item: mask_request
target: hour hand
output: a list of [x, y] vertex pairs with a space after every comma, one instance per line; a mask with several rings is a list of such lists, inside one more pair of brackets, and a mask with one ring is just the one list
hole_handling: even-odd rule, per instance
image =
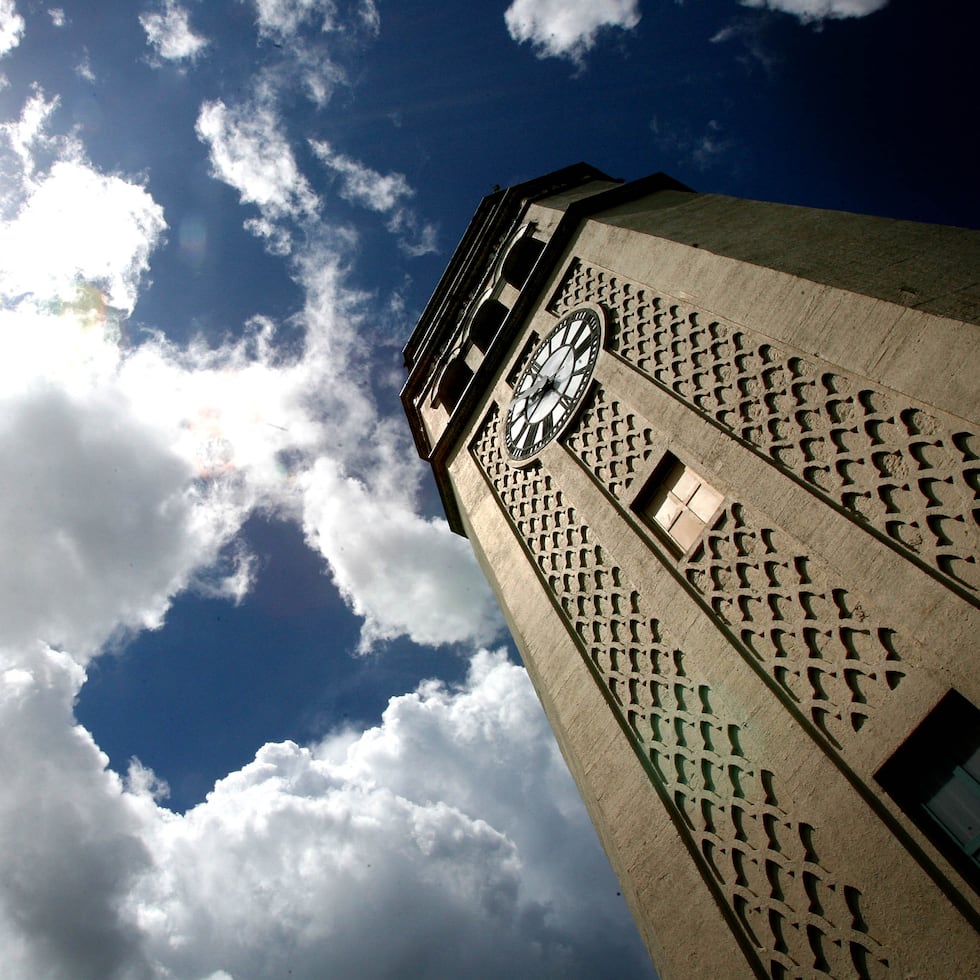
[[518, 394], [514, 397], [513, 402], [515, 404], [521, 401], [525, 401], [533, 397], [543, 390], [548, 384], [551, 379], [539, 377], [533, 385], [526, 391]]

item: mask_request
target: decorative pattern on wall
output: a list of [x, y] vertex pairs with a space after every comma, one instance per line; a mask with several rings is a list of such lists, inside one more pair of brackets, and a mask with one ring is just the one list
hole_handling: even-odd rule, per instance
[[[707, 599], [713, 613], [733, 630], [746, 649], [837, 748], [862, 727], [877, 707], [899, 685], [907, 669], [899, 654], [900, 641], [895, 631], [875, 618], [872, 602], [837, 583], [824, 562], [806, 552], [802, 545], [741, 503], [730, 501], [680, 570], [689, 584]], [[627, 508], [628, 495], [639, 461], [647, 459], [655, 437], [650, 425], [599, 386], [577, 425], [563, 443], [609, 494]]]
[[643, 425], [640, 417], [625, 409], [618, 400], [610, 397], [602, 387], [597, 385], [579, 420], [562, 440], [596, 478], [617, 500], [624, 501], [635, 480], [637, 473], [653, 452], [653, 433], [649, 427]]
[[613, 313], [610, 349], [670, 392], [797, 477], [860, 524], [872, 527], [896, 547], [973, 593], [980, 589], [980, 533], [974, 508], [980, 492], [980, 437], [975, 433], [948, 426], [916, 406], [900, 403], [897, 395], [878, 390], [829, 363], [781, 349], [754, 332], [722, 322], [676, 299], [660, 295], [575, 259], [549, 308], [558, 315], [587, 302], [601, 304]]
[[643, 598], [539, 462], [521, 470], [506, 464], [501, 449], [499, 410], [492, 409], [470, 450], [602, 684], [606, 686], [624, 728], [651, 764], [658, 789], [679, 828], [703, 860], [703, 873], [727, 906], [735, 927], [772, 977], [853, 976], [874, 979], [887, 975], [888, 954], [870, 935], [860, 907], [861, 891], [833, 876], [816, 852], [814, 828], [788, 814], [777, 797], [774, 774], [748, 760], [741, 746], [740, 726], [716, 712], [711, 688], [688, 674], [687, 656], [671, 642], [663, 625], [645, 610]]
[[741, 503], [729, 504], [682, 569], [688, 581], [708, 599], [715, 615], [732, 626], [742, 642], [823, 733], [838, 749], [852, 732], [859, 732], [876, 707], [898, 686], [906, 672], [897, 649], [899, 641], [894, 631], [876, 620], [868, 602], [833, 584], [822, 562], [804, 553], [802, 547], [781, 531], [768, 526]]

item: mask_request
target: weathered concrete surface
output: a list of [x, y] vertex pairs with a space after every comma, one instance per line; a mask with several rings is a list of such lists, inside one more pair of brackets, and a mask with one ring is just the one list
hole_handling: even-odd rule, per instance
[[[503, 608], [537, 691], [658, 969], [665, 978], [776, 975], [980, 977], [979, 902], [960, 865], [881, 789], [874, 776], [951, 687], [979, 704], [977, 530], [971, 511], [979, 412], [976, 288], [980, 237], [976, 233], [692, 194], [672, 188], [631, 200], [596, 180], [595, 213], [574, 189], [551, 200], [525, 200], [512, 220], [549, 244], [524, 290], [494, 281], [497, 253], [480, 288], [511, 311], [489, 350], [467, 348], [465, 303], [446, 328], [474, 373], [472, 386], [458, 404], [423, 410], [433, 464]], [[568, 311], [585, 302], [607, 311], [607, 339], [586, 404], [569, 429], [522, 470], [507, 463], [499, 426], [522, 355]], [[701, 474], [726, 500], [701, 540], [683, 555], [640, 516], [644, 494], [666, 455]], [[404, 397], [431, 404], [430, 378], [416, 374]]]

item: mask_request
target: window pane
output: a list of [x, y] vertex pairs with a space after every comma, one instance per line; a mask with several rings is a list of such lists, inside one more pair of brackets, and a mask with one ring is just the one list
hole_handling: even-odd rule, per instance
[[682, 502], [687, 503], [693, 495], [701, 482], [701, 478], [689, 468], [682, 467], [682, 470], [672, 488], [673, 492]]
[[962, 770], [958, 770], [953, 776], [925, 805], [932, 814], [961, 845], [965, 845], [980, 834], [980, 796], [977, 792], [978, 788], [970, 776]]
[[723, 498], [722, 494], [707, 484], [702, 483], [695, 492], [688, 505], [693, 512], [705, 523], [712, 517], [720, 505]]
[[963, 762], [963, 767], [974, 779], [980, 785], [980, 748], [979, 748], [973, 752], [972, 756]]
[[670, 530], [671, 537], [686, 551], [699, 537], [704, 529], [704, 523], [688, 510], [684, 510], [678, 518]]
[[665, 530], [669, 530], [671, 526], [683, 509], [683, 506], [677, 498], [669, 492], [653, 513], [654, 518]]

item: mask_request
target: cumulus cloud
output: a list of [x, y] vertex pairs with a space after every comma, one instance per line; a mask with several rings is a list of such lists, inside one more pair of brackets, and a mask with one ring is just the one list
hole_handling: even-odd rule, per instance
[[[0, 568], [0, 659], [13, 666], [35, 655], [39, 644], [67, 650], [80, 665], [126, 633], [160, 626], [174, 596], [189, 586], [239, 599], [249, 580], [250, 560], [232, 541], [249, 512], [268, 496], [276, 500], [281, 479], [274, 466], [277, 447], [287, 434], [263, 423], [264, 414], [278, 414], [291, 396], [291, 378], [269, 365], [248, 361], [242, 344], [211, 352], [177, 351], [158, 338], [126, 352], [118, 343], [122, 312], [108, 307], [103, 290], [87, 284], [72, 302], [52, 304], [23, 299], [0, 314], [5, 355], [0, 370], [0, 450], [6, 462], [0, 475], [0, 531], [9, 554], [19, 557]], [[305, 429], [297, 423], [288, 445], [301, 446]]]
[[47, 127], [58, 102], [37, 90], [25, 104], [18, 119], [0, 124], [1, 153], [10, 167], [3, 200], [4, 221], [0, 228], [0, 253], [5, 257], [0, 272], [0, 293], [8, 305], [29, 296], [36, 302], [64, 302], [75, 296], [79, 281], [98, 283], [110, 305], [129, 312], [135, 304], [140, 279], [148, 268], [148, 256], [161, 239], [166, 227], [162, 210], [141, 185], [118, 176], [102, 174], [90, 166], [75, 140], [48, 136]]
[[230, 107], [220, 100], [202, 104], [196, 124], [197, 136], [208, 146], [213, 175], [238, 190], [242, 203], [257, 205], [260, 216], [246, 223], [247, 229], [266, 239], [273, 253], [287, 255], [292, 249], [291, 233], [285, 222], [312, 216], [319, 206], [318, 198], [300, 171], [273, 106], [263, 101]]
[[[270, 93], [266, 90], [247, 106], [230, 108], [221, 102], [205, 103], [198, 117], [198, 135], [209, 147], [214, 176], [237, 189], [243, 202], [256, 205], [260, 214], [246, 225], [267, 239], [273, 251], [288, 253], [294, 229], [301, 226], [307, 243], [302, 255], [293, 258], [293, 275], [306, 294], [306, 304], [297, 320], [307, 331], [303, 356], [293, 364], [276, 366], [269, 374], [295, 397], [267, 413], [266, 445], [246, 459], [244, 425], [232, 423], [255, 407], [254, 379], [241, 388], [247, 403], [234, 412], [227, 391], [215, 399], [223, 413], [201, 470], [212, 477], [225, 468], [248, 472], [247, 485], [268, 504], [278, 458], [292, 452], [295, 498], [275, 504], [302, 520], [309, 542], [324, 556], [334, 582], [354, 612], [363, 618], [361, 650], [404, 634], [422, 644], [489, 642], [503, 632], [499, 612], [465, 542], [452, 535], [443, 520], [425, 520], [417, 515], [422, 470], [403, 425], [380, 416], [369, 390], [368, 367], [356, 337], [371, 329], [363, 299], [344, 285], [344, 264], [339, 251], [351, 244], [342, 231], [325, 227], [317, 213], [318, 205], [281, 129]], [[404, 250], [420, 255], [435, 248], [433, 227], [421, 224], [405, 203], [414, 193], [403, 174], [381, 174], [320, 141], [310, 141], [314, 153], [340, 180], [341, 197], [383, 215]], [[288, 432], [277, 447], [269, 443], [273, 432]], [[220, 393], [223, 382], [207, 378]], [[165, 387], [179, 389], [169, 378]], [[204, 377], [199, 364], [194, 377]]]
[[66, 298], [79, 280], [99, 282], [112, 305], [130, 311], [135, 304], [140, 276], [148, 269], [148, 255], [162, 235], [165, 225], [162, 210], [142, 187], [121, 178], [98, 173], [81, 160], [60, 160], [30, 188], [29, 195], [15, 219], [0, 228], [0, 250], [6, 257], [0, 273], [0, 290], [9, 297], [29, 293], [39, 298]]
[[148, 43], [152, 46], [159, 57], [169, 61], [195, 60], [208, 45], [207, 39], [194, 33], [190, 26], [188, 11], [175, 0], [165, 0], [160, 9], [139, 14], [139, 21], [146, 34]]
[[[496, 609], [466, 544], [450, 535], [443, 521], [424, 521], [416, 515], [422, 470], [403, 425], [380, 415], [369, 388], [370, 370], [357, 339], [369, 326], [363, 297], [345, 287], [344, 266], [329, 236], [309, 246], [294, 272], [308, 299], [296, 322], [306, 330], [303, 350], [287, 358], [277, 354], [272, 321], [256, 321], [241, 340], [215, 348], [199, 343], [180, 349], [156, 335], [125, 351], [119, 343], [125, 319], [165, 226], [161, 209], [142, 186], [96, 172], [73, 143], [58, 144], [44, 134], [55, 102], [37, 93], [3, 133], [20, 175], [20, 206], [0, 229], [0, 244], [11, 258], [0, 274], [5, 355], [0, 367], [3, 414], [0, 442], [11, 460], [0, 505], [0, 523], [10, 544], [31, 557], [22, 566], [7, 565], [2, 584], [11, 604], [4, 622], [14, 647], [35, 638], [89, 657], [117, 631], [159, 626], [174, 594], [196, 583], [239, 599], [250, 579], [248, 555], [227, 558], [234, 534], [258, 505], [303, 523], [351, 608], [365, 619], [362, 646], [404, 634], [429, 643], [488, 642], [501, 633]], [[285, 141], [265, 117], [238, 119], [219, 103], [204, 108], [202, 129], [216, 119], [215, 160], [222, 176], [282, 224], [291, 210], [306, 214], [315, 200], [290, 157]], [[66, 157], [39, 171], [33, 155], [38, 148]], [[218, 578], [200, 576], [223, 555], [227, 567]], [[427, 608], [413, 623], [412, 600]], [[275, 150], [272, 170], [263, 170], [269, 149]]]
[[0, 0], [0, 58], [18, 45], [24, 34], [25, 28], [25, 22], [22, 16], [17, 13], [14, 0]]
[[71, 705], [85, 674], [69, 655], [43, 647], [21, 656], [17, 667], [0, 668], [0, 723], [4, 731], [0, 768], [4, 789], [0, 798], [0, 935], [5, 975], [13, 980], [43, 977], [86, 980], [114, 976], [152, 976], [148, 962], [140, 950], [142, 940], [127, 902], [138, 873], [151, 867], [151, 854], [141, 839], [143, 830], [136, 811], [124, 801], [120, 779], [105, 767], [107, 760], [87, 731], [74, 724]]
[[209, 527], [195, 527], [196, 500], [189, 489], [189, 470], [150, 429], [128, 419], [129, 405], [115, 392], [72, 399], [57, 388], [37, 387], [34, 391], [0, 401], [0, 452], [6, 461], [0, 478], [0, 534], [9, 553], [20, 556], [18, 562], [4, 562], [0, 570], [0, 600], [3, 609], [0, 644], [23, 649], [38, 641], [72, 649], [79, 658], [94, 653], [119, 628], [135, 629], [159, 626], [172, 594], [185, 583], [187, 574], [208, 552]]
[[[46, 643], [70, 648], [82, 663], [120, 630], [154, 627], [192, 568], [219, 545], [207, 521], [196, 526], [199, 500], [194, 500], [190, 467], [173, 453], [165, 433], [134, 416], [125, 390], [117, 383], [119, 324], [135, 303], [140, 277], [165, 226], [161, 209], [141, 186], [96, 172], [83, 158], [76, 144], [49, 139], [44, 130], [55, 103], [36, 92], [18, 119], [2, 128], [10, 180], [9, 217], [0, 227], [0, 251], [6, 258], [0, 274], [0, 327], [4, 353], [0, 366], [0, 450], [6, 462], [0, 474], [0, 534], [15, 561], [6, 561], [0, 574], [0, 641], [11, 664]], [[34, 159], [34, 151], [57, 156], [49, 166]]]
[[[24, 104], [18, 118], [0, 122], [0, 136], [3, 142], [0, 152], [9, 161], [7, 165], [16, 176], [2, 189], [5, 220], [22, 206], [30, 191], [29, 179], [33, 176], [35, 168], [35, 156], [38, 152], [58, 143], [48, 136], [46, 130], [50, 117], [59, 104], [57, 98], [47, 99], [42, 90], [36, 87]], [[71, 148], [61, 143], [61, 150], [66, 154], [71, 153]]]
[[501, 631], [500, 615], [470, 552], [468, 543], [451, 533], [444, 521], [422, 519], [402, 495], [386, 498], [354, 478], [343, 475], [332, 461], [321, 458], [305, 478], [304, 521], [310, 541], [329, 559], [334, 580], [357, 614], [363, 617], [362, 648], [370, 648], [375, 642], [406, 634], [419, 644], [473, 641]]
[[312, 371], [307, 404], [327, 423], [317, 459], [296, 481], [302, 492], [302, 520], [309, 541], [327, 560], [333, 579], [353, 610], [364, 619], [360, 646], [366, 650], [379, 641], [406, 634], [420, 643], [488, 642], [502, 633], [502, 624], [495, 603], [466, 542], [452, 534], [443, 520], [425, 520], [417, 515], [422, 468], [402, 423], [379, 415], [366, 383], [371, 368], [358, 341], [368, 324], [362, 298], [343, 289], [342, 268], [328, 250], [311, 250], [296, 271], [307, 297], [302, 317], [307, 329], [304, 370]]
[[889, 0], [739, 0], [742, 5], [752, 7], [764, 7], [794, 15], [804, 23], [817, 22], [826, 19], [838, 19], [864, 17], [884, 8]]
[[5, 789], [0, 805], [0, 935], [7, 974], [17, 980], [38, 976], [82, 980], [111, 976], [173, 978], [359, 976], [652, 976], [641, 946], [622, 926], [622, 901], [523, 669], [498, 654], [476, 654], [465, 685], [454, 691], [432, 682], [391, 701], [377, 728], [336, 733], [318, 745], [266, 744], [249, 765], [219, 781], [207, 800], [180, 816], [160, 806], [155, 776], [135, 763], [124, 783], [110, 771], [88, 732], [74, 724], [70, 704], [85, 676], [69, 657], [47, 649], [4, 677], [0, 705], [5, 737], [0, 763]]
[[396, 172], [385, 175], [348, 156], [338, 152], [326, 141], [310, 139], [309, 143], [315, 155], [327, 169], [341, 179], [340, 195], [347, 201], [388, 216], [387, 228], [399, 237], [399, 244], [409, 255], [420, 256], [436, 250], [436, 229], [431, 225], [421, 223], [413, 210], [404, 203], [413, 196], [414, 192], [404, 175]]
[[[161, 626], [175, 596], [190, 587], [240, 600], [248, 586], [254, 562], [235, 537], [256, 508], [299, 521], [353, 612], [363, 618], [362, 650], [404, 634], [420, 643], [477, 645], [500, 635], [502, 622], [465, 541], [452, 535], [443, 521], [419, 517], [421, 468], [403, 424], [380, 414], [369, 385], [372, 366], [361, 339], [372, 330], [365, 298], [351, 289], [339, 250], [344, 237], [315, 224], [315, 201], [273, 119], [209, 103], [198, 118], [216, 173], [277, 228], [306, 220], [311, 244], [289, 265], [307, 300], [296, 321], [305, 333], [301, 351], [277, 352], [274, 321], [256, 318], [238, 341], [178, 345], [152, 333], [127, 346], [121, 335], [166, 227], [162, 210], [142, 184], [97, 170], [74, 141], [48, 134], [56, 102], [38, 91], [0, 132], [10, 181], [0, 233], [3, 253], [0, 384], [0, 535], [10, 556], [0, 572], [0, 944], [12, 980], [131, 977], [179, 980], [391, 975], [592, 977], [605, 970], [637, 977], [649, 969], [636, 937], [623, 931], [621, 899], [524, 672], [500, 654], [476, 654], [466, 684], [454, 691], [432, 682], [392, 701], [377, 728], [336, 732], [317, 745], [267, 744], [249, 765], [219, 781], [207, 799], [181, 816], [164, 807], [164, 784], [135, 761], [122, 779], [72, 712], [89, 664], [128, 632]], [[407, 196], [393, 180], [378, 213], [396, 212]]]
[[58, 28], [64, 27], [67, 23], [67, 18], [65, 12], [62, 8], [49, 8], [47, 12], [54, 26]]
[[503, 15], [511, 38], [519, 43], [530, 42], [539, 58], [552, 57], [565, 58], [580, 63], [587, 52], [593, 47], [600, 32], [607, 28], [630, 30], [636, 27], [640, 19], [638, 0], [514, 0]]
[[[222, 969], [237, 977], [284, 975], [288, 949], [295, 976], [594, 976], [602, 970], [595, 953], [608, 942], [606, 968], [619, 975], [642, 975], [642, 960], [609, 921], [616, 890], [523, 670], [507, 663], [503, 656], [483, 653], [474, 659], [466, 686], [457, 692], [432, 683], [391, 702], [379, 727], [364, 732], [341, 734], [307, 750], [290, 743], [265, 746], [250, 766], [220, 782], [206, 803], [164, 827], [151, 849], [158, 858], [185, 851], [178, 866], [198, 871], [156, 893], [145, 904], [162, 911], [174, 932], [200, 957], [186, 973]], [[277, 935], [286, 923], [303, 923], [294, 948]], [[231, 880], [238, 902], [214, 901]], [[581, 864], [571, 858], [580, 847], [590, 859]], [[397, 924], [378, 932], [377, 922]], [[474, 760], [493, 761], [475, 768]]]

